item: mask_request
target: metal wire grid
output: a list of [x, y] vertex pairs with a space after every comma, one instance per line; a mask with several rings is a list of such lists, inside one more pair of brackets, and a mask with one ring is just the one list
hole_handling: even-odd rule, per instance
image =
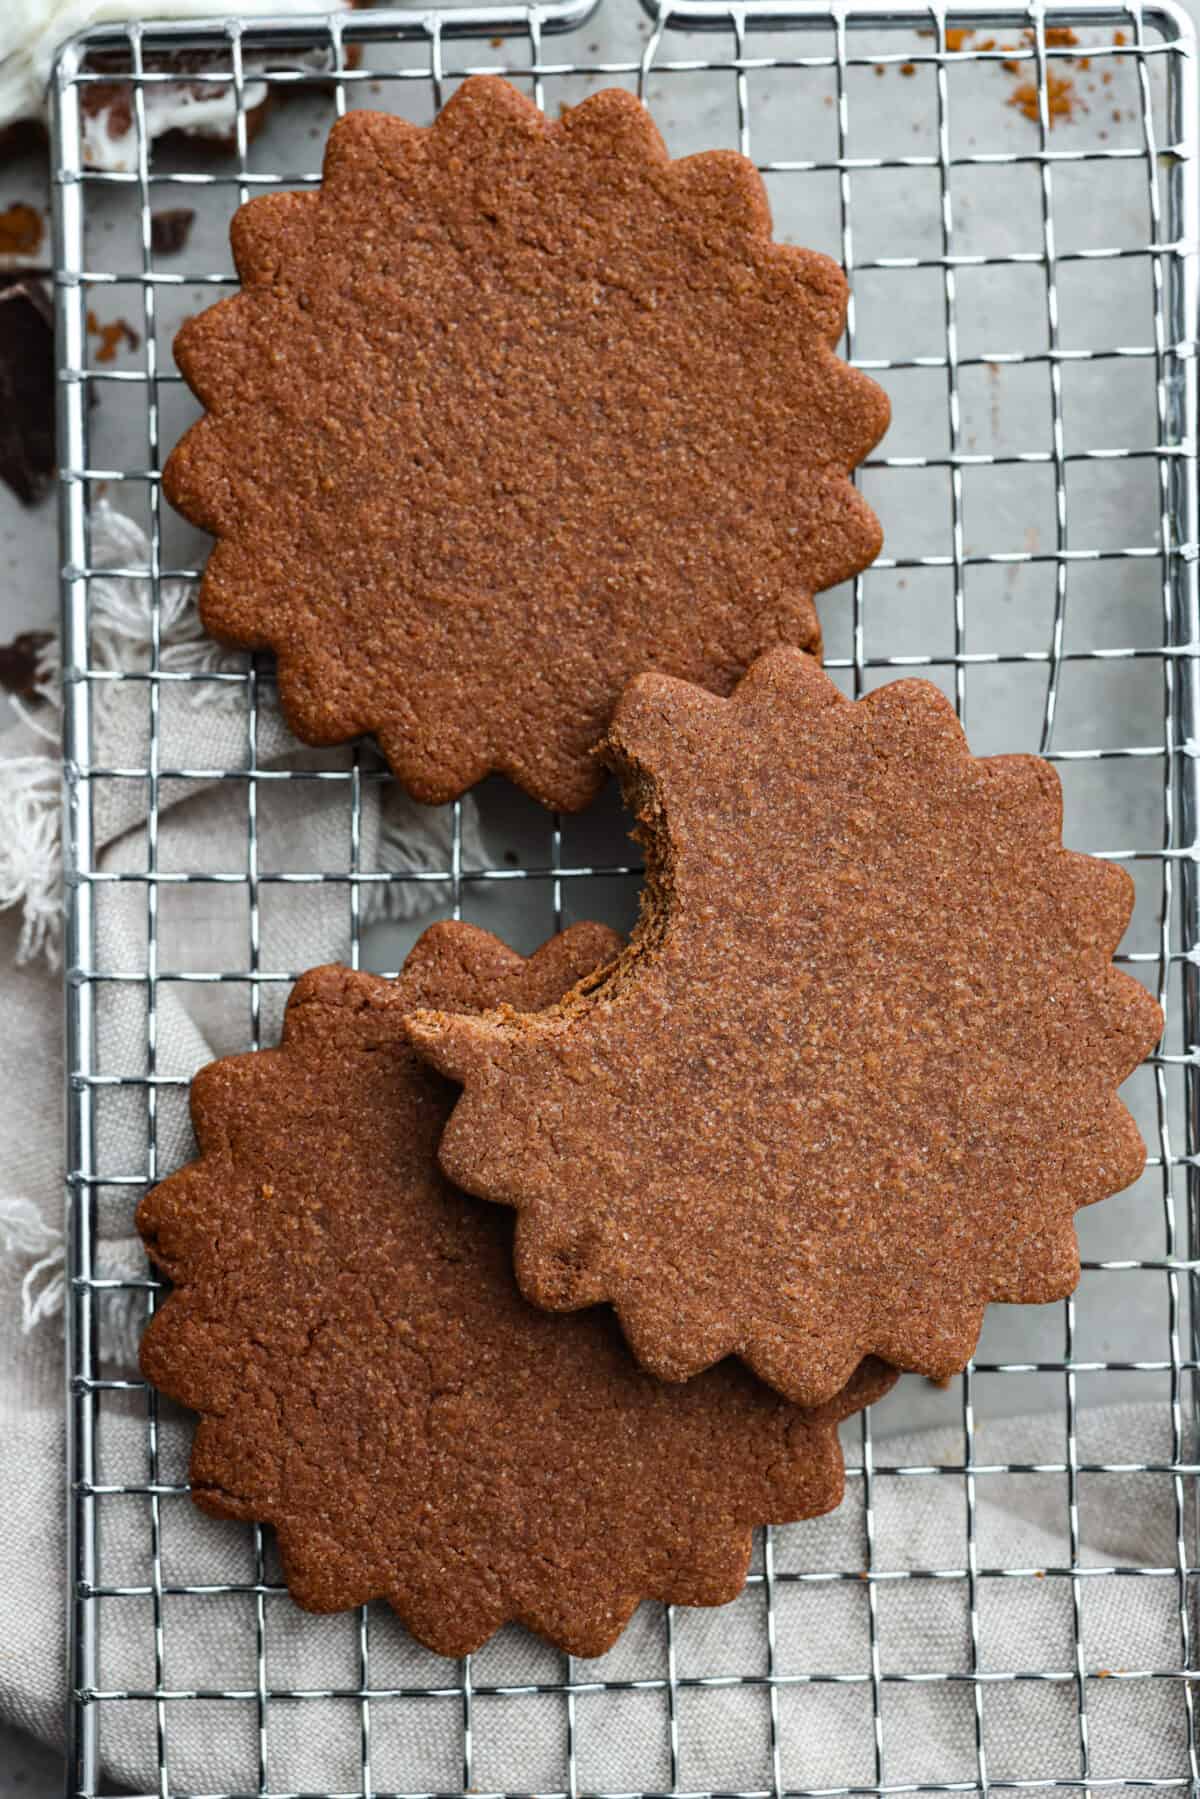
[[[763, 1667], [715, 1675], [681, 1669], [683, 1617], [664, 1614], [659, 1666], [621, 1679], [565, 1661], [556, 1677], [514, 1683], [480, 1680], [468, 1658], [450, 1679], [408, 1687], [372, 1678], [373, 1612], [356, 1620], [357, 1678], [345, 1685], [284, 1692], [268, 1676], [269, 1609], [285, 1603], [261, 1530], [253, 1532], [253, 1580], [223, 1587], [166, 1579], [162, 1554], [163, 1508], [187, 1491], [161, 1469], [159, 1401], [137, 1381], [107, 1377], [96, 1357], [96, 1312], [112, 1290], [137, 1288], [154, 1307], [156, 1283], [106, 1281], [94, 1267], [99, 1190], [139, 1190], [159, 1175], [159, 1104], [188, 1074], [159, 1067], [158, 1000], [165, 983], [200, 983], [249, 997], [248, 1047], [261, 1044], [263, 996], [300, 972], [263, 966], [260, 910], [270, 888], [329, 882], [346, 888], [348, 960], [363, 959], [362, 894], [374, 881], [449, 881], [454, 916], [489, 884], [548, 890], [554, 928], [587, 911], [596, 876], [636, 881], [636, 867], [571, 858], [560, 820], [549, 825], [547, 858], [516, 867], [466, 865], [460, 807], [455, 807], [448, 867], [402, 878], [363, 867], [361, 818], [365, 785], [385, 778], [369, 750], [304, 778], [344, 783], [349, 811], [345, 867], [284, 873], [260, 865], [259, 802], [285, 774], [258, 765], [259, 703], [269, 667], [198, 677], [161, 665], [160, 583], [198, 571], [169, 565], [159, 487], [163, 401], [180, 377], [160, 360], [156, 327], [166, 288], [227, 285], [227, 273], [162, 270], [152, 249], [151, 205], [167, 187], [220, 191], [232, 206], [260, 188], [317, 179], [252, 163], [246, 123], [247, 58], [297, 38], [296, 24], [105, 28], [66, 48], [55, 81], [55, 255], [58, 283], [68, 976], [70, 1791], [102, 1792], [103, 1718], [131, 1701], [153, 1706], [158, 1794], [174, 1793], [169, 1754], [171, 1709], [209, 1699], [253, 1706], [258, 1750], [243, 1790], [273, 1793], [268, 1723], [274, 1704], [342, 1699], [357, 1708], [360, 1794], [382, 1792], [372, 1761], [373, 1719], [395, 1701], [452, 1706], [459, 1722], [462, 1793], [477, 1790], [478, 1715], [483, 1701], [562, 1700], [565, 1724], [563, 1799], [590, 1789], [584, 1768], [585, 1703], [596, 1693], [658, 1693], [666, 1706], [666, 1778], [639, 1780], [641, 1790], [686, 1791], [686, 1708], [694, 1695], [751, 1686], [767, 1693], [767, 1777], [736, 1787], [742, 1795], [1147, 1786], [1200, 1788], [1192, 1680], [1196, 1675], [1190, 1596], [1198, 1563], [1188, 1505], [1197, 1472], [1190, 1392], [1200, 1360], [1189, 1296], [1200, 1270], [1195, 1237], [1196, 835], [1196, 167], [1195, 52], [1188, 20], [1172, 7], [1002, 10], [741, 6], [698, 0], [654, 14], [645, 42], [626, 58], [553, 60], [544, 37], [586, 21], [582, 6], [379, 14], [322, 21], [335, 80], [310, 69], [273, 72], [269, 86], [330, 87], [339, 113], [381, 75], [419, 90], [432, 108], [470, 67], [459, 42], [489, 37], [497, 54], [485, 66], [520, 79], [540, 102], [564, 79], [619, 79], [640, 89], [701, 74], [730, 82], [740, 149], [759, 154], [754, 88], [761, 74], [832, 77], [834, 154], [758, 159], [769, 178], [827, 174], [837, 185], [837, 248], [854, 287], [870, 272], [932, 271], [940, 287], [941, 341], [936, 351], [864, 357], [855, 308], [848, 317], [847, 355], [880, 376], [926, 370], [942, 383], [946, 447], [875, 457], [868, 475], [940, 470], [948, 483], [950, 547], [888, 556], [848, 596], [848, 651], [829, 658], [857, 693], [892, 671], [916, 667], [947, 681], [962, 712], [973, 672], [1025, 665], [1042, 684], [1034, 743], [1061, 765], [1149, 761], [1160, 771], [1158, 844], [1094, 844], [1155, 879], [1138, 900], [1156, 915], [1150, 943], [1122, 959], [1147, 968], [1179, 1037], [1151, 1061], [1162, 1253], [1084, 1261], [1086, 1273], [1151, 1274], [1160, 1284], [1167, 1355], [1116, 1360], [1080, 1354], [1076, 1301], [1065, 1302], [1061, 1356], [973, 1363], [959, 1385], [962, 1456], [927, 1465], [879, 1462], [869, 1414], [856, 1427], [862, 1452], [848, 1471], [862, 1519], [862, 1564], [828, 1571], [778, 1566], [778, 1533], [766, 1532], [752, 1581], [765, 1600]], [[115, 672], [95, 665], [91, 647], [89, 522], [96, 485], [114, 479], [145, 488], [150, 562], [118, 571], [150, 582], [153, 636], [148, 670]], [[150, 166], [145, 93], [165, 76], [146, 63], [166, 43], [204, 50], [237, 100], [234, 172], [212, 162], [165, 174]], [[1136, 143], [1106, 145], [1098, 131], [1064, 145], [1051, 136], [1048, 75], [1070, 54], [1055, 32], [1076, 24], [1125, 29], [1138, 92]], [[870, 1778], [808, 1787], [789, 1780], [779, 1705], [791, 1689], [828, 1683], [869, 1693]], [[1164, 1776], [1133, 1766], [1098, 1774], [1092, 1764], [1088, 1712], [1099, 1680], [1172, 1683], [1186, 1736], [1186, 1767]], [[1160, 1565], [1085, 1565], [1080, 1556], [1080, 1480], [1135, 1472], [1170, 1483], [1174, 1554]], [[165, 1677], [165, 1606], [173, 1597], [238, 1592], [253, 1602], [254, 1685], [172, 1688]], [[965, 1686], [973, 1709], [974, 1769], [968, 1777], [910, 1781], [889, 1777], [884, 1696], [905, 1683]], [[1168, 1665], [1107, 1670], [1088, 1662], [1082, 1619], [1086, 1584], [1132, 1578], [1171, 1583], [1177, 1599], [1179, 1647]], [[1059, 748], [1055, 736], [1066, 672], [1142, 661], [1161, 668], [1155, 742]], [[172, 779], [245, 783], [246, 864], [227, 872], [171, 871], [158, 863], [161, 786]], [[1068, 1558], [1057, 1568], [991, 1566], [980, 1555], [978, 1482], [1049, 1475], [1065, 1483]], [[1129, 1373], [1164, 1377], [1172, 1443], [1168, 1459], [1115, 1464], [1080, 1454], [1079, 1383]], [[1060, 1581], [1070, 1589], [1073, 1658], [1050, 1666], [1031, 1641], [1028, 1666], [997, 1673], [981, 1657], [980, 1595], [987, 1582]], [[1075, 1695], [1075, 1762], [1017, 1776], [989, 1761], [988, 1692], [1018, 1681], [1065, 1686]], [[955, 1566], [888, 1566], [876, 1553], [879, 1482], [961, 1482], [966, 1520], [964, 1556]], [[160, 964], [160, 903], [172, 886], [205, 880], [245, 890], [249, 923], [244, 963], [216, 972]], [[1038, 1374], [1061, 1379], [1066, 1413], [1062, 1455], [1034, 1462], [995, 1462], [981, 1452], [976, 1416], [982, 1378]], [[1068, 168], [1127, 164], [1144, 178], [1150, 230], [1144, 244], [1058, 248], [1055, 183]], [[1151, 342], [1071, 344], [1059, 299], [1065, 266], [1126, 260], [1144, 263], [1154, 298]], [[904, 1672], [891, 1667], [879, 1611], [886, 1588], [932, 1581], [962, 1588], [969, 1634], [965, 1667]], [[1053, 547], [975, 551], [968, 540], [966, 482], [974, 468], [1045, 467], [1053, 479]], [[174, 683], [232, 682], [244, 696], [248, 757], [239, 768], [174, 767], [162, 759], [161, 706]], [[867, 1666], [788, 1667], [778, 1651], [777, 1616], [789, 1585], [816, 1593], [854, 1581], [866, 1592]], [[964, 375], [984, 366], [1042, 367], [1049, 387], [1049, 433], [1012, 455], [974, 451], [964, 421]], [[1033, 168], [1040, 201], [1040, 244], [1011, 254], [964, 252], [954, 184], [960, 168]], [[952, 128], [953, 87], [967, 68], [1017, 55], [1037, 89], [1033, 147], [965, 150]], [[1070, 445], [1063, 377], [1074, 364], [1134, 365], [1153, 389], [1153, 443]], [[855, 257], [856, 183], [885, 169], [937, 176], [937, 247], [929, 254]], [[1068, 625], [1073, 572], [1110, 562], [1151, 564], [1161, 628], [1142, 643], [1071, 643]], [[1100, 462], [1153, 468], [1157, 529], [1152, 541], [1079, 548], [1068, 518], [1074, 469]], [[967, 270], [1034, 269], [1044, 288], [1045, 347], [963, 351], [959, 281]], [[870, 581], [898, 570], [946, 570], [952, 597], [952, 642], [934, 651], [870, 653]], [[931, 147], [861, 155], [851, 83], [868, 67], [932, 71], [935, 107]], [[1039, 645], [973, 649], [968, 602], [978, 572], [1041, 565], [1053, 570], [1049, 630]], [[127, 48], [139, 158], [130, 174], [84, 170], [79, 113], [89, 86], [88, 49]], [[93, 798], [101, 782], [144, 781], [148, 802], [145, 872], [114, 875], [101, 868], [93, 837]], [[108, 680], [142, 683], [150, 715], [146, 766], [109, 768], [92, 761], [92, 694]], [[140, 368], [101, 369], [87, 358], [88, 297], [121, 281], [139, 290], [146, 351]], [[109, 1689], [101, 1681], [100, 1603], [149, 1601], [153, 1683]], [[96, 1065], [96, 995], [122, 982], [146, 995], [144, 1065], [113, 1073]], [[104, 469], [91, 461], [89, 395], [102, 385], [145, 411], [146, 466]], [[107, 1579], [99, 1552], [101, 1508], [122, 1496], [145, 1503], [151, 1578], [138, 1586]], [[97, 918], [116, 883], [145, 889], [145, 966], [122, 970], [97, 965]], [[133, 270], [95, 268], [84, 243], [88, 209], [103, 188], [124, 190], [136, 217], [140, 262]], [[145, 1405], [145, 1479], [107, 1479], [97, 1423], [112, 1398]], [[114, 1087], [142, 1097], [146, 1163], [116, 1174], [104, 1170], [100, 1095]], [[951, 29], [984, 25], [1028, 34], [1018, 51], [960, 46]], [[1099, 64], [1119, 53], [1115, 40], [1090, 52]]]

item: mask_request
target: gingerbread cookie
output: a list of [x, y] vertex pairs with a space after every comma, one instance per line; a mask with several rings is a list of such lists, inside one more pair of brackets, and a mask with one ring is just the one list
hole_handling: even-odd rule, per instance
[[306, 975], [292, 992], [280, 1049], [214, 1062], [192, 1084], [200, 1158], [143, 1199], [138, 1221], [154, 1261], [177, 1285], [144, 1336], [141, 1365], [150, 1381], [201, 1414], [192, 1457], [193, 1495], [205, 1511], [275, 1524], [290, 1588], [302, 1606], [331, 1611], [385, 1595], [420, 1641], [448, 1656], [476, 1649], [507, 1619], [519, 1619], [563, 1649], [590, 1656], [608, 1648], [643, 1596], [703, 1605], [726, 1601], [741, 1588], [755, 1523], [815, 1515], [839, 1502], [843, 1477], [836, 1422], [890, 1387], [895, 1373], [868, 1362], [833, 1402], [806, 1412], [781, 1399], [732, 1361], [685, 1387], [663, 1385], [637, 1368], [608, 1309], [557, 1318], [528, 1306], [513, 1282], [511, 1216], [454, 1192], [437, 1173], [435, 1149], [455, 1092], [418, 1062], [402, 1029], [411, 1007], [545, 1006], [620, 946], [603, 926], [577, 925], [525, 961], [475, 927], [440, 923], [424, 933], [396, 982], [331, 966]]
[[848, 296], [842, 272], [825, 256], [773, 243], [764, 186], [750, 161], [720, 150], [672, 162], [646, 110], [626, 91], [607, 90], [551, 121], [503, 80], [468, 79], [428, 130], [382, 114], [352, 112], [330, 133], [321, 192], [262, 195], [236, 213], [231, 238], [243, 290], [183, 325], [174, 347], [180, 370], [208, 410], [169, 457], [164, 489], [178, 509], [217, 536], [199, 599], [206, 628], [230, 644], [277, 652], [283, 710], [301, 739], [324, 745], [373, 731], [397, 776], [417, 798], [440, 803], [499, 769], [547, 806], [585, 807], [603, 778], [593, 751], [627, 679], [652, 667], [727, 693], [757, 654], [778, 642], [819, 647], [812, 594], [866, 567], [881, 547], [878, 523], [847, 479], [887, 426], [886, 395], [835, 356]]
[[1156, 1041], [1162, 1018], [1150, 994], [1110, 962], [1132, 911], [1133, 884], [1121, 868], [1062, 849], [1060, 784], [1049, 764], [1025, 755], [974, 759], [949, 703], [931, 684], [902, 680], [852, 704], [804, 654], [781, 648], [759, 661], [728, 700], [653, 674], [634, 680], [619, 705], [606, 747], [638, 819], [648, 861], [643, 917], [616, 966], [535, 1019], [419, 1017], [409, 1027], [422, 1055], [466, 1087], [441, 1144], [442, 1168], [465, 1189], [519, 1209], [515, 1256], [522, 1289], [541, 1306], [566, 1309], [611, 1298], [639, 1360], [658, 1375], [682, 1380], [733, 1351], [795, 1401], [815, 1404], [839, 1389], [864, 1353], [940, 1378], [966, 1364], [988, 1300], [1035, 1302], [1065, 1296], [1079, 1277], [1073, 1211], [1131, 1183], [1144, 1167], [1143, 1143], [1115, 1090]]

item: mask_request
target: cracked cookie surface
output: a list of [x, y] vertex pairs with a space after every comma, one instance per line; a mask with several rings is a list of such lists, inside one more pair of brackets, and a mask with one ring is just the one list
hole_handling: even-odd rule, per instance
[[883, 390], [835, 356], [848, 298], [843, 272], [824, 255], [773, 242], [765, 188], [749, 160], [722, 150], [671, 161], [646, 109], [624, 90], [602, 91], [552, 122], [498, 77], [467, 79], [429, 129], [378, 113], [352, 112], [331, 131], [320, 192], [264, 194], [238, 210], [231, 232], [241, 291], [184, 324], [174, 343], [179, 368], [207, 410], [169, 457], [163, 487], [176, 507], [216, 536], [199, 601], [206, 628], [230, 644], [277, 652], [282, 707], [300, 738], [323, 745], [372, 731], [398, 777], [418, 799], [443, 802], [497, 769], [547, 805], [576, 810], [593, 798], [603, 774], [593, 752], [626, 680], [653, 667], [726, 693], [757, 654], [779, 641], [817, 650], [821, 638], [811, 595], [863, 569], [880, 550], [880, 526], [847, 477], [883, 434], [889, 411]]
[[1116, 1089], [1157, 1040], [1162, 1018], [1151, 995], [1110, 961], [1132, 913], [1133, 883], [1122, 868], [1063, 848], [1060, 782], [1049, 764], [1031, 756], [973, 757], [950, 703], [928, 682], [900, 680], [852, 704], [808, 656], [780, 648], [759, 661], [728, 700], [653, 674], [629, 684], [606, 744], [638, 820], [648, 862], [642, 920], [618, 964], [536, 1018], [416, 1016], [409, 1028], [423, 1056], [465, 1087], [440, 1146], [443, 1170], [463, 1188], [517, 1209], [516, 1270], [524, 1293], [554, 1310], [612, 1300], [639, 1361], [662, 1377], [684, 1379], [732, 1352], [792, 1399], [813, 1404], [836, 1392], [865, 1353], [940, 1379], [971, 1356], [988, 1300], [1042, 1302], [1068, 1294], [1079, 1277], [1074, 1211], [1136, 1180], [1145, 1149]]
[[154, 1262], [177, 1284], [144, 1335], [142, 1369], [160, 1389], [200, 1413], [191, 1470], [195, 1500], [210, 1513], [274, 1524], [290, 1589], [301, 1605], [325, 1612], [385, 1596], [418, 1639], [447, 1656], [477, 1649], [505, 1620], [518, 1619], [564, 1650], [594, 1656], [611, 1645], [642, 1597], [708, 1605], [733, 1598], [744, 1582], [753, 1525], [813, 1515], [837, 1504], [844, 1480], [836, 1423], [893, 1384], [894, 1372], [869, 1361], [830, 1405], [807, 1411], [782, 1400], [732, 1361], [684, 1387], [659, 1383], [636, 1366], [607, 1307], [567, 1318], [539, 1312], [520, 1297], [512, 1273], [512, 1217], [452, 1190], [436, 1170], [436, 1145], [455, 1092], [414, 1056], [402, 1024], [413, 1006], [540, 1008], [620, 948], [613, 932], [577, 924], [526, 961], [476, 927], [440, 923], [424, 933], [395, 982], [331, 965], [305, 975], [292, 992], [280, 1048], [214, 1062], [192, 1084], [200, 1158], [146, 1195], [138, 1219]]

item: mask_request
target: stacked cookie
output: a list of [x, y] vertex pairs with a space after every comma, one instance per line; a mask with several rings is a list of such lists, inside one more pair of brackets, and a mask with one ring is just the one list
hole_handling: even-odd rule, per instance
[[1059, 1298], [1079, 1277], [1073, 1212], [1136, 1179], [1145, 1150], [1115, 1091], [1159, 1034], [1155, 1002], [1111, 961], [1133, 903], [1123, 871], [1063, 849], [1057, 777], [1034, 757], [972, 758], [951, 706], [927, 683], [900, 681], [852, 704], [821, 671], [813, 592], [866, 566], [880, 533], [848, 478], [887, 423], [884, 396], [835, 357], [846, 287], [827, 258], [774, 244], [757, 173], [726, 152], [672, 162], [639, 103], [609, 91], [550, 123], [502, 81], [469, 80], [427, 132], [376, 114], [350, 115], [331, 134], [321, 193], [258, 198], [233, 221], [241, 292], [184, 327], [176, 356], [207, 411], [167, 464], [167, 493], [218, 538], [200, 597], [205, 624], [222, 640], [277, 652], [282, 703], [299, 736], [323, 744], [372, 730], [398, 778], [419, 798], [442, 801], [498, 769], [548, 806], [582, 808], [615, 769], [647, 855], [641, 918], [627, 946], [599, 925], [574, 926], [526, 961], [472, 926], [433, 925], [394, 982], [336, 967], [313, 971], [293, 991], [279, 1048], [212, 1064], [192, 1086], [200, 1158], [145, 1197], [138, 1218], [152, 1258], [175, 1285], [142, 1344], [146, 1376], [199, 1413], [192, 1490], [205, 1510], [274, 1524], [294, 1597], [320, 1611], [384, 1596], [432, 1649], [460, 1655], [515, 1618], [577, 1655], [607, 1649], [642, 1598], [716, 1604], [740, 1590], [756, 1524], [815, 1516], [842, 1496], [838, 1424], [911, 1369], [942, 1378], [966, 1364], [987, 1302]]

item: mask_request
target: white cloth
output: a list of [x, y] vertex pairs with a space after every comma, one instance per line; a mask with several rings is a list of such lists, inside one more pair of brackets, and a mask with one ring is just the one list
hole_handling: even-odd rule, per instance
[[[60, 1736], [64, 1703], [62, 1285], [60, 976], [55, 970], [58, 770], [53, 746], [22, 726], [0, 777], [0, 1083], [0, 1647], [0, 1714], [50, 1740]], [[875, 1573], [922, 1568], [944, 1578], [880, 1580], [875, 1591], [881, 1681], [873, 1688], [862, 1480], [834, 1517], [774, 1533], [774, 1611], [778, 1774], [785, 1787], [873, 1783], [875, 1699], [880, 1706], [885, 1782], [974, 1780], [977, 1774], [964, 1481], [958, 1474], [874, 1478]], [[203, 1518], [175, 1493], [161, 1498], [162, 1668], [155, 1669], [154, 1601], [144, 1594], [97, 1601], [101, 1693], [237, 1689], [240, 1700], [177, 1697], [164, 1705], [170, 1790], [259, 1790], [258, 1688], [343, 1695], [267, 1701], [265, 1738], [268, 1790], [359, 1791], [363, 1717], [358, 1617], [308, 1618], [282, 1592], [264, 1598], [261, 1667], [254, 1596], [170, 1591], [254, 1580], [253, 1533]], [[978, 1644], [984, 1754], [992, 1778], [1076, 1777], [1081, 1773], [1072, 1610], [1066, 1481], [1062, 1474], [977, 1478]], [[381, 1789], [562, 1791], [568, 1784], [566, 1699], [559, 1693], [476, 1694], [471, 1703], [472, 1766], [465, 1776], [460, 1696], [395, 1697], [395, 1688], [456, 1688], [461, 1671], [415, 1647], [386, 1608], [372, 1608], [367, 1673], [375, 1697], [369, 1707], [372, 1782]], [[1173, 1478], [1165, 1474], [1080, 1476], [1080, 1565], [1164, 1569], [1159, 1575], [1083, 1574], [1078, 1581], [1086, 1669], [1161, 1673], [1183, 1667]], [[765, 1586], [718, 1612], [679, 1612], [673, 1626], [680, 1785], [688, 1790], [771, 1788], [771, 1703], [765, 1685], [691, 1685], [699, 1676], [766, 1675]], [[670, 1781], [671, 1701], [664, 1613], [647, 1604], [603, 1663], [573, 1665], [576, 1679], [652, 1683], [611, 1693], [581, 1691], [575, 1702], [575, 1776], [582, 1791], [666, 1788]], [[1184, 1681], [1105, 1678], [1086, 1683], [1087, 1728], [1093, 1778], [1178, 1777], [1188, 1772]], [[260, 867], [345, 870], [348, 854], [347, 785], [308, 781], [259, 785]], [[246, 782], [163, 783], [159, 868], [245, 869]], [[160, 889], [160, 969], [246, 967], [248, 922], [244, 886]], [[158, 987], [158, 1070], [179, 1075], [250, 1042], [249, 992], [163, 982]], [[262, 969], [290, 972], [347, 953], [348, 891], [332, 885], [262, 888]], [[163, 687], [162, 766], [213, 769], [245, 765], [246, 725], [240, 687]], [[164, 1406], [157, 1465], [150, 1463], [143, 1395], [113, 1391], [102, 1397], [98, 1475], [106, 1486], [185, 1478], [190, 1426]], [[361, 868], [444, 867], [446, 815], [408, 805], [392, 783], [362, 783]], [[1161, 1401], [1082, 1414], [1079, 1458], [1117, 1463], [1171, 1459], [1170, 1411]], [[159, 1791], [153, 1700], [95, 1700], [104, 1771], [140, 1792]], [[154, 1578], [149, 1498], [113, 1495], [99, 1499], [99, 1582], [149, 1590]], [[146, 668], [147, 593], [116, 576], [93, 586], [94, 666]], [[99, 862], [107, 874], [146, 868], [145, 782], [96, 781]], [[146, 685], [97, 684], [95, 764], [142, 767], [146, 751]], [[97, 989], [100, 1071], [144, 1069], [145, 989], [126, 983]], [[146, 889], [136, 882], [100, 890], [98, 960], [105, 969], [145, 968]], [[472, 1661], [475, 1688], [561, 1683], [565, 1660], [512, 1628]], [[137, 1090], [100, 1095], [103, 1173], [147, 1176], [145, 1094]], [[186, 588], [163, 592], [163, 666], [178, 669], [239, 667], [202, 638]], [[145, 1268], [130, 1222], [139, 1187], [118, 1185], [96, 1194], [99, 1272]], [[1062, 1425], [1030, 1417], [989, 1425], [981, 1451], [990, 1463], [1062, 1460]], [[924, 1466], [962, 1462], [961, 1429], [890, 1437], [888, 1400], [874, 1413], [877, 1464]], [[156, 1170], [166, 1173], [192, 1151], [183, 1090], [160, 1090]], [[262, 768], [331, 766], [293, 743], [264, 691], [257, 748]], [[123, 1299], [103, 1308], [101, 1342], [117, 1375], [132, 1353], [141, 1307]], [[94, 554], [116, 566], [145, 559], [138, 528], [101, 506]], [[445, 888], [389, 886], [388, 904], [445, 904]], [[286, 987], [262, 990], [261, 1038], [273, 1039]], [[469, 857], [480, 853], [474, 807], [466, 807]], [[786, 1581], [794, 1573], [846, 1572], [850, 1579]], [[366, 890], [368, 911], [385, 903], [381, 889]], [[793, 1678], [835, 1672], [844, 1683]], [[1050, 1681], [1007, 1678], [1050, 1670]], [[269, 1543], [266, 1578], [279, 1580]]]
[[[151, 9], [141, 0], [2, 0], [0, 7], [0, 129], [17, 121], [41, 118], [45, 114], [47, 89], [59, 45], [89, 27], [100, 23], [138, 21], [150, 14], [156, 19], [214, 19], [213, 0], [157, 0]], [[231, 84], [149, 85], [144, 89], [147, 133], [151, 141], [173, 129], [218, 138], [229, 135], [236, 126], [236, 97]], [[137, 133], [132, 127], [110, 128], [109, 108], [82, 119], [84, 162], [108, 170], [129, 170], [137, 167]], [[309, 13], [326, 14], [346, 8], [347, 0], [238, 0], [236, 11], [243, 18]], [[288, 52], [269, 58], [271, 68], [327, 65], [328, 51], [311, 54]], [[247, 112], [254, 110], [267, 96], [265, 83], [250, 81], [243, 98]], [[266, 66], [263, 58], [250, 55], [247, 65], [252, 74]]]

